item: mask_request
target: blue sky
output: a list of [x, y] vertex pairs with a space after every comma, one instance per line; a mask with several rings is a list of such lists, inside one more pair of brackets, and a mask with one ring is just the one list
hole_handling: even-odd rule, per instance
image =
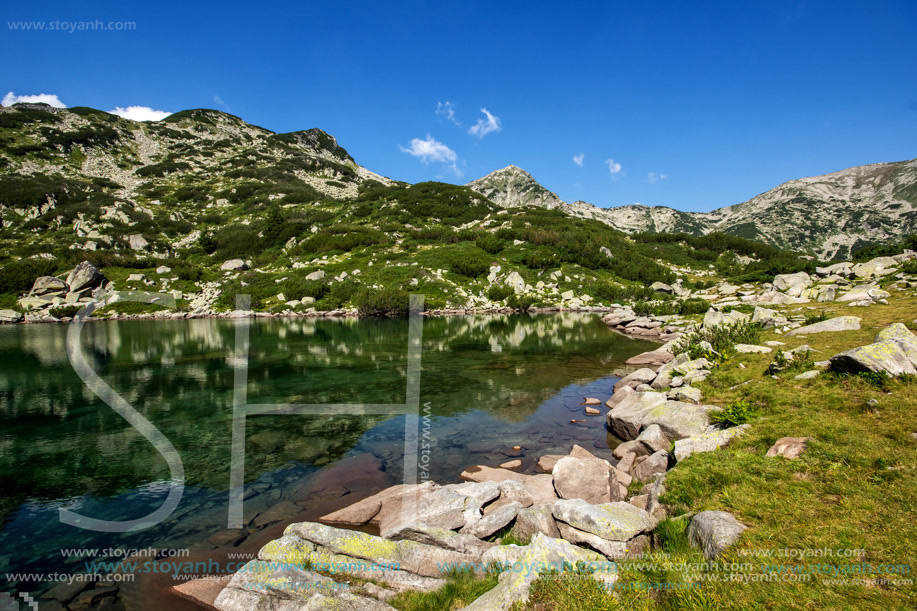
[[[123, 2], [5, 2], [0, 49], [3, 59], [2, 95], [56, 95], [66, 105], [111, 109], [138, 105], [168, 112], [200, 107], [220, 108], [277, 132], [319, 127], [336, 136], [360, 164], [390, 177], [413, 182], [436, 179], [463, 183], [510, 164], [521, 166], [568, 202], [580, 199], [604, 206], [640, 203], [703, 211], [745, 200], [790, 179], [868, 163], [917, 158], [917, 2], [893, 2], [610, 2], [576, 3], [511, 2], [317, 3], [163, 2], [135, 7]], [[15, 21], [74, 22], [135, 22], [131, 30], [24, 31], [9, 24]]]

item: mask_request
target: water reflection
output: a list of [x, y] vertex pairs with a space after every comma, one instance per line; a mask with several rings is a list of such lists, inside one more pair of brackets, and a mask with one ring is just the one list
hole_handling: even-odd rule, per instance
[[[88, 391], [68, 365], [63, 324], [0, 327], [0, 513], [2, 520], [0, 566], [6, 570], [67, 570], [58, 548], [107, 545], [206, 546], [206, 538], [226, 525], [235, 328], [231, 320], [87, 323], [81, 336], [87, 359], [107, 382], [172, 441], [184, 461], [187, 489], [177, 514], [155, 529], [130, 535], [100, 535], [57, 524], [56, 507], [65, 505], [86, 515], [120, 520], [143, 515], [163, 501], [167, 466], [150, 444]], [[610, 332], [595, 315], [445, 317], [423, 321], [421, 401], [426, 407], [433, 454], [429, 476], [438, 481], [453, 481], [462, 467], [475, 462], [498, 465], [513, 445], [522, 445], [523, 470], [531, 470], [537, 456], [580, 443], [602, 450], [609, 447], [600, 418], [571, 426], [569, 419], [583, 416], [578, 403], [586, 392], [607, 398], [623, 360], [653, 346]], [[313, 509], [342, 496], [395, 483], [403, 468], [404, 418], [345, 414], [330, 416], [262, 416], [249, 418], [246, 430], [246, 518], [249, 530], [257, 530], [278, 515]], [[251, 323], [248, 393], [250, 403], [402, 403], [405, 399], [408, 320], [304, 319], [256, 319]], [[26, 558], [12, 552], [26, 540], [32, 546]]]

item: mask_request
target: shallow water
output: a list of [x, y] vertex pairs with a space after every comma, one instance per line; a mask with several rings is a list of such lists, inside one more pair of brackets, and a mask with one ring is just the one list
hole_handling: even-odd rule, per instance
[[[62, 524], [57, 509], [63, 507], [100, 520], [139, 519], [161, 506], [169, 489], [170, 469], [155, 448], [111, 408], [94, 396], [69, 365], [65, 325], [6, 326], [0, 329], [0, 573], [86, 573], [89, 561], [106, 559], [103, 552], [66, 557], [69, 549], [125, 550], [174, 548], [189, 551], [190, 557], [226, 561], [227, 550], [256, 550], [293, 519], [311, 519], [405, 479], [405, 415], [367, 414], [348, 406], [322, 415], [270, 414], [245, 418], [243, 540], [234, 546], [207, 538], [228, 528], [236, 321], [211, 320], [86, 323], [80, 344], [95, 372], [175, 445], [184, 470], [184, 490], [177, 510], [159, 525], [129, 534], [101, 533]], [[423, 321], [417, 446], [408, 456], [408, 477], [453, 483], [463, 467], [473, 464], [496, 466], [517, 456], [523, 460], [522, 472], [534, 472], [534, 463], [541, 454], [567, 452], [575, 442], [605, 457], [618, 441], [606, 434], [603, 417], [586, 417], [580, 404], [585, 395], [607, 400], [627, 358], [654, 346], [613, 333], [593, 314], [556, 314], [535, 316], [432, 317]], [[295, 318], [251, 320], [247, 383], [248, 403], [399, 404], [407, 400], [408, 320]], [[163, 575], [147, 575], [121, 587], [117, 608], [158, 609], [164, 602], [152, 594], [176, 582]], [[1, 589], [36, 594], [50, 588], [49, 580], [8, 575]]]

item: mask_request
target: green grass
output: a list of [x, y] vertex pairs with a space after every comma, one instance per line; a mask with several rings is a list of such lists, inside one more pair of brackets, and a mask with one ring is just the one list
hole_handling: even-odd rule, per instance
[[493, 571], [488, 572], [483, 575], [477, 575], [473, 572], [456, 570], [445, 574], [446, 585], [434, 592], [429, 593], [415, 592], [402, 592], [389, 601], [390, 606], [403, 611], [451, 611], [463, 608], [497, 585], [499, 574]]

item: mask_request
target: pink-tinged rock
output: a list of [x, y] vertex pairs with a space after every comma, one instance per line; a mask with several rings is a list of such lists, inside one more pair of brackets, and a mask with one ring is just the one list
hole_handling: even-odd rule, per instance
[[673, 359], [674, 355], [670, 352], [660, 349], [643, 353], [630, 358], [626, 362], [627, 365], [636, 366], [658, 366], [666, 363]]
[[553, 470], [554, 486], [558, 496], [564, 499], [582, 499], [590, 503], [603, 503], [620, 500], [620, 493], [615, 473], [610, 464], [606, 461], [599, 459], [583, 459], [570, 456], [558, 461]]
[[806, 450], [808, 441], [812, 439], [811, 437], [785, 437], [777, 440], [773, 446], [767, 451], [766, 456], [771, 457], [781, 456], [790, 459], [796, 459]]
[[180, 597], [198, 604], [205, 608], [215, 609], [214, 604], [217, 597], [230, 581], [233, 575], [224, 575], [212, 579], [206, 578], [190, 580], [172, 587], [170, 591]]

